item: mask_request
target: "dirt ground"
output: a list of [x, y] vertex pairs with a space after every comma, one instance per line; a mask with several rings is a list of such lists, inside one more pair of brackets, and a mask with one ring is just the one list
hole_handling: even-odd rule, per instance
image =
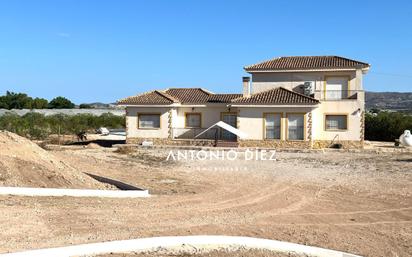
[[108, 189], [112, 187], [99, 182], [87, 175], [71, 166], [62, 159], [47, 151], [31, 141], [25, 138], [13, 133], [5, 131], [0, 131], [0, 186], [40, 187], [66, 188]]
[[279, 253], [270, 251], [262, 250], [234, 250], [236, 251], [228, 250], [217, 250], [209, 252], [193, 254], [183, 253], [135, 253], [115, 254], [99, 255], [99, 257], [150, 257], [148, 256], [155, 257], [308, 257], [308, 255], [299, 255], [292, 253]]
[[153, 197], [143, 199], [119, 199], [30, 197], [0, 196], [0, 252], [6, 252], [105, 241], [157, 236], [186, 235], [227, 235], [260, 237], [328, 248], [366, 256], [380, 256], [389, 257], [412, 256], [412, 155], [408, 153], [277, 153], [277, 161], [217, 161], [175, 162], [165, 161], [167, 150], [141, 150], [132, 154], [121, 154], [105, 148], [65, 148], [50, 152], [78, 170], [114, 179], [149, 190]]

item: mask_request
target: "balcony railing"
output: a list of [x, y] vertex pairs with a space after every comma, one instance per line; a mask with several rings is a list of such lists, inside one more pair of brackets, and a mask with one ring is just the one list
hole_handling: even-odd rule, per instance
[[358, 98], [358, 94], [365, 91], [361, 90], [317, 90], [319, 91], [315, 91], [315, 98], [317, 98], [321, 100], [332, 100], [330, 101], [337, 100], [342, 100], [346, 99], [351, 100], [357, 100]]
[[173, 139], [200, 139], [215, 140], [219, 138], [219, 128], [212, 128], [206, 131], [206, 128], [172, 128], [172, 131]]

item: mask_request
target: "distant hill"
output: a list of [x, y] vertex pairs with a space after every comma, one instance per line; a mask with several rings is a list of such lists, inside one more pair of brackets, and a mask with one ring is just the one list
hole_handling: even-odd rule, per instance
[[89, 104], [92, 108], [101, 109], [110, 108], [110, 105], [105, 103], [97, 102], [93, 102], [95, 103], [87, 103], [88, 106]]
[[412, 113], [412, 92], [407, 92], [403, 93], [397, 92], [365, 92], [366, 104], [366, 109], [370, 110], [371, 108], [375, 108], [379, 109], [408, 112]]

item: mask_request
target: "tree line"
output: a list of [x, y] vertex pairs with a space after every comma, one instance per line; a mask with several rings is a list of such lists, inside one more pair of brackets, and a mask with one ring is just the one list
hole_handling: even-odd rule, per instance
[[[67, 98], [60, 96], [53, 98], [50, 102], [46, 99], [37, 97], [33, 98], [24, 93], [18, 93], [7, 91], [5, 95], [0, 96], [0, 109], [10, 109], [8, 110], [15, 109], [71, 109], [75, 108], [75, 104]], [[79, 108], [92, 108], [89, 104], [80, 104]]]

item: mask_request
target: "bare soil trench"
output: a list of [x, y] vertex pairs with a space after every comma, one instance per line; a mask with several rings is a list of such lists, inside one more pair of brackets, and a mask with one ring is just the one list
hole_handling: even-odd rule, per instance
[[146, 199], [118, 199], [30, 197], [0, 196], [0, 252], [7, 252], [105, 241], [157, 236], [184, 235], [226, 235], [260, 237], [328, 248], [366, 256], [412, 256], [412, 158], [411, 154], [393, 153], [375, 154], [357, 153], [277, 153], [278, 161], [205, 161], [173, 163], [164, 161], [167, 153], [157, 150], [138, 151], [132, 154], [119, 154], [110, 149], [75, 149], [70, 147], [49, 152], [77, 170], [117, 180], [147, 189], [156, 196]]

